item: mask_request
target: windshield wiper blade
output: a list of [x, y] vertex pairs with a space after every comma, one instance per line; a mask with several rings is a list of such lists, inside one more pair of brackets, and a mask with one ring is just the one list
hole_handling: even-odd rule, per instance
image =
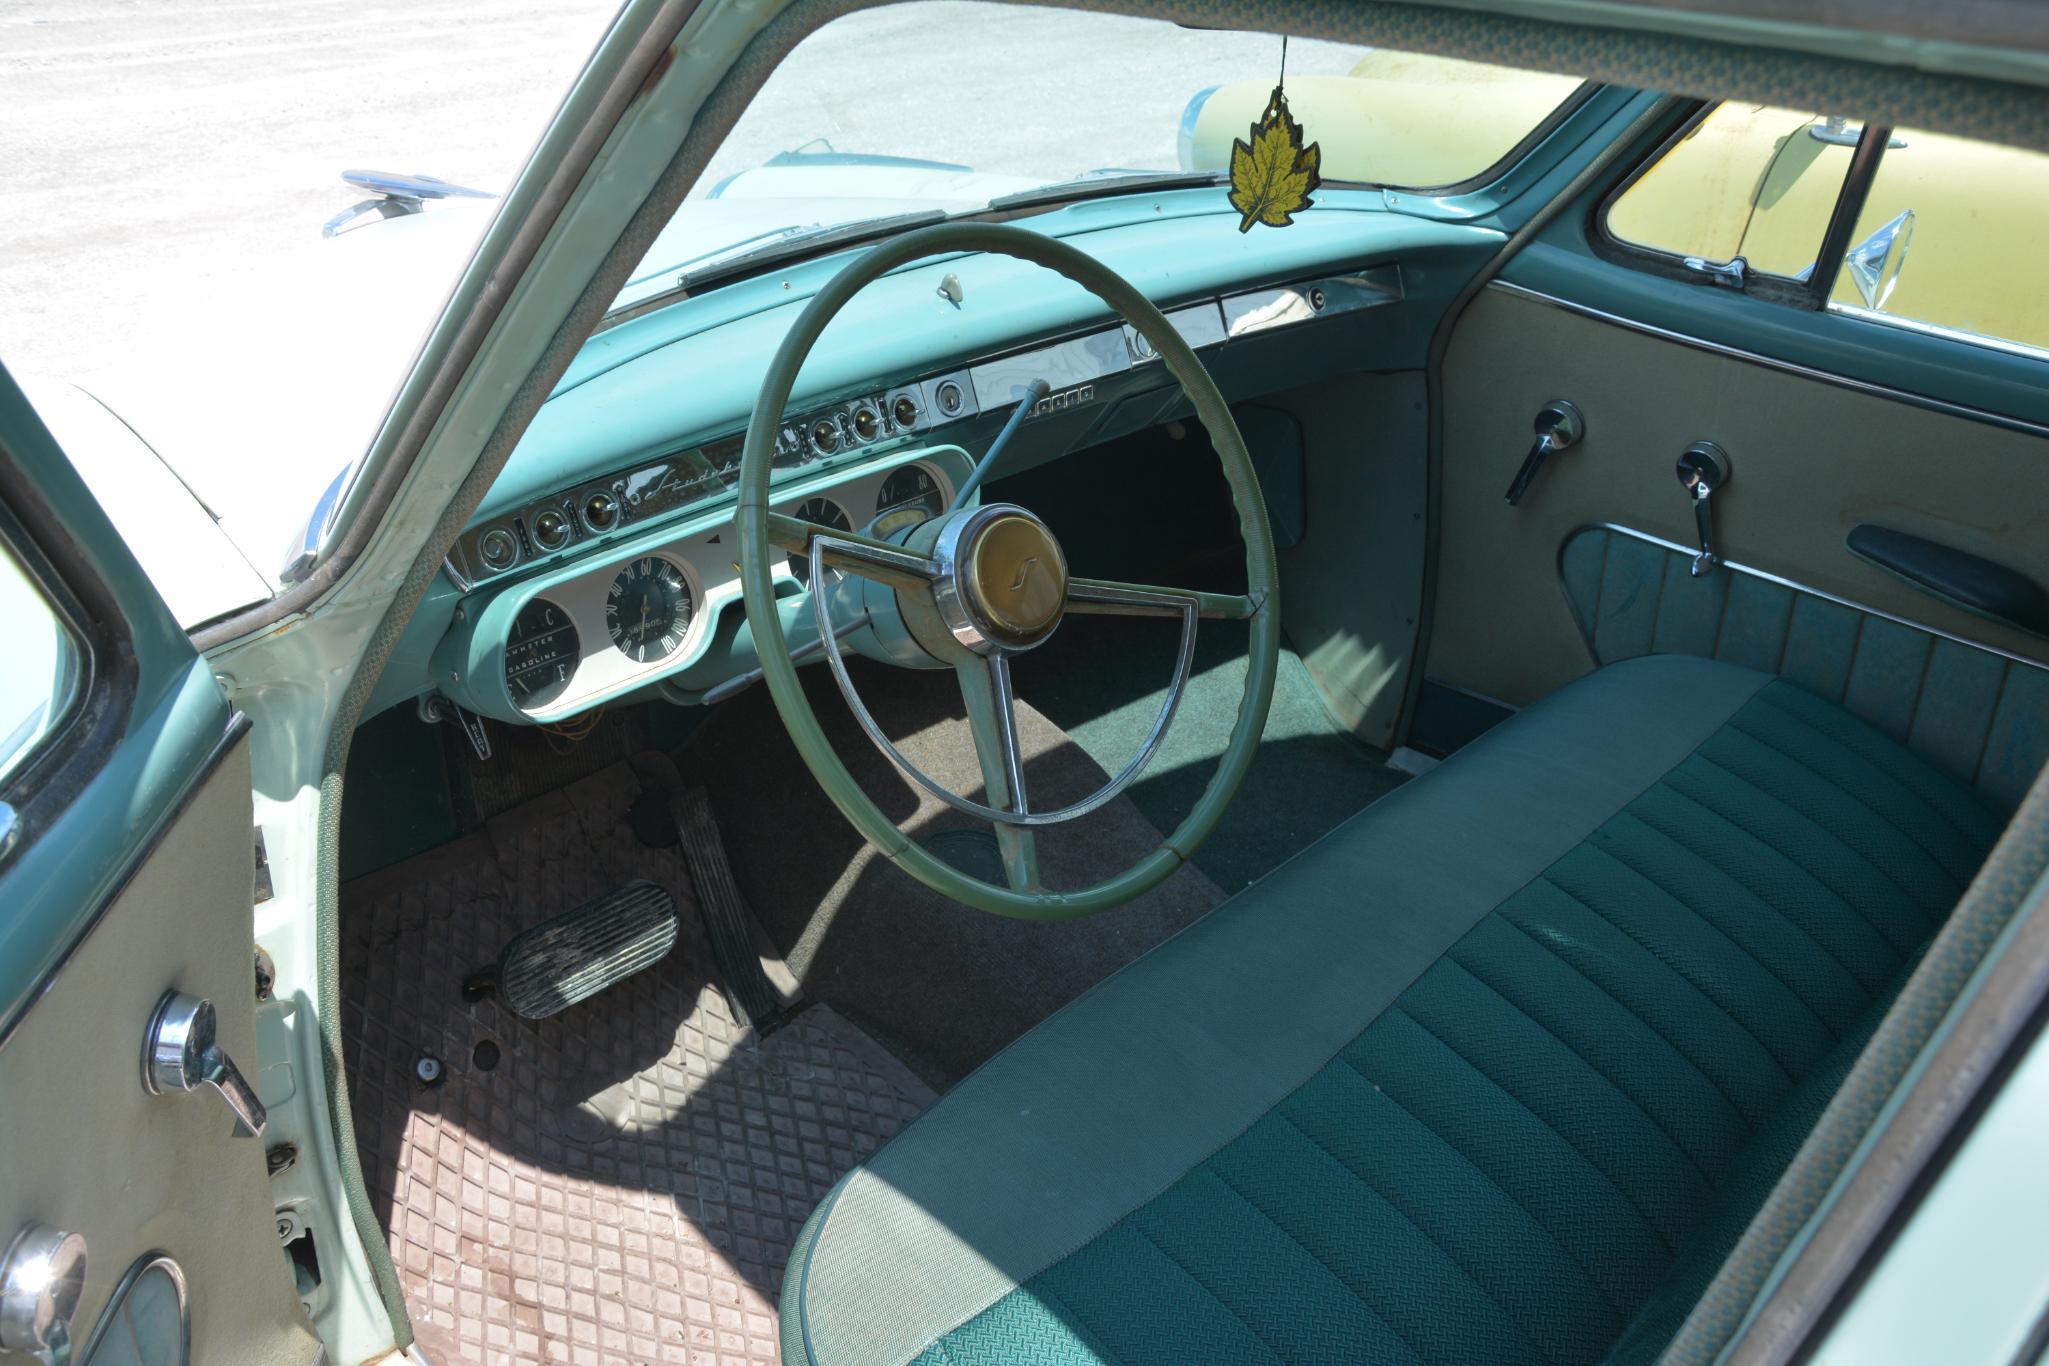
[[671, 291], [687, 291], [702, 284], [784, 260], [944, 221], [947, 216], [943, 210], [929, 209], [839, 224], [792, 236], [783, 236], [762, 245], [730, 255], [720, 254], [716, 259], [678, 273]]
[[1146, 171], [1103, 175], [1087, 175], [997, 197], [989, 201], [988, 209], [997, 210], [1060, 203], [1147, 190], [1209, 186], [1221, 183], [1224, 177], [1221, 172], [1195, 171], [1155, 172]]

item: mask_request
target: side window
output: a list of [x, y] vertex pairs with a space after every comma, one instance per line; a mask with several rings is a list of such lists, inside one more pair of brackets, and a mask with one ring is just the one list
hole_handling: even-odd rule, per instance
[[29, 760], [69, 713], [81, 676], [79, 648], [58, 614], [4, 543], [0, 541], [0, 630], [5, 630], [9, 652], [9, 668], [0, 671], [0, 784]]
[[1618, 243], [1708, 265], [1744, 260], [1746, 271], [1800, 281], [1811, 273], [1847, 171], [1857, 134], [1810, 113], [1781, 108], [1726, 103], [1716, 107], [1633, 180], [1609, 205], [1605, 226]]
[[1850, 238], [1848, 250], [1830, 297], [1831, 307], [1874, 319], [1925, 325], [1977, 341], [2004, 342], [2049, 352], [2049, 252], [2044, 251], [2044, 225], [2049, 223], [2049, 155], [1904, 128], [1895, 129]]
[[[2049, 156], [1907, 128], [1886, 130], [1884, 148], [1856, 163], [1861, 126], [1788, 109], [1725, 102], [1698, 119], [1608, 200], [1600, 222], [1614, 255], [1634, 265], [1747, 291], [1772, 301], [1951, 335], [1965, 341], [2049, 352], [2049, 254], [2040, 249], [2041, 225], [2049, 219]], [[1828, 232], [1839, 205], [1858, 205], [1855, 220]]]

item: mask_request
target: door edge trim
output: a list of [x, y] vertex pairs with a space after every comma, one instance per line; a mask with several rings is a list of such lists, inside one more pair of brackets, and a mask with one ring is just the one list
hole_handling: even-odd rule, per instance
[[1568, 312], [1696, 349], [1950, 416], [1975, 421], [2032, 436], [2049, 437], [2049, 426], [2004, 414], [1840, 374], [1655, 325], [1506, 280], [1495, 279], [1485, 287], [1561, 309]]

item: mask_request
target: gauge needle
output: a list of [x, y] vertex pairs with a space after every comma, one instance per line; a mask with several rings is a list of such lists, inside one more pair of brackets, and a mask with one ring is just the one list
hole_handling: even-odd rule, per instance
[[639, 628], [641, 635], [645, 635], [648, 624], [648, 617], [650, 604], [647, 598], [643, 596], [640, 617]]

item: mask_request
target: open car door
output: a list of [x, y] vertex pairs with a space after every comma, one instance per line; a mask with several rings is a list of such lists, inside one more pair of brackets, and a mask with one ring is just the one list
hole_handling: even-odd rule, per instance
[[8, 642], [0, 673], [0, 1165], [0, 1362], [310, 1362], [321, 1352], [296, 1295], [270, 1198], [255, 1052], [254, 875], [249, 730], [10, 376], [0, 368], [0, 622]]

